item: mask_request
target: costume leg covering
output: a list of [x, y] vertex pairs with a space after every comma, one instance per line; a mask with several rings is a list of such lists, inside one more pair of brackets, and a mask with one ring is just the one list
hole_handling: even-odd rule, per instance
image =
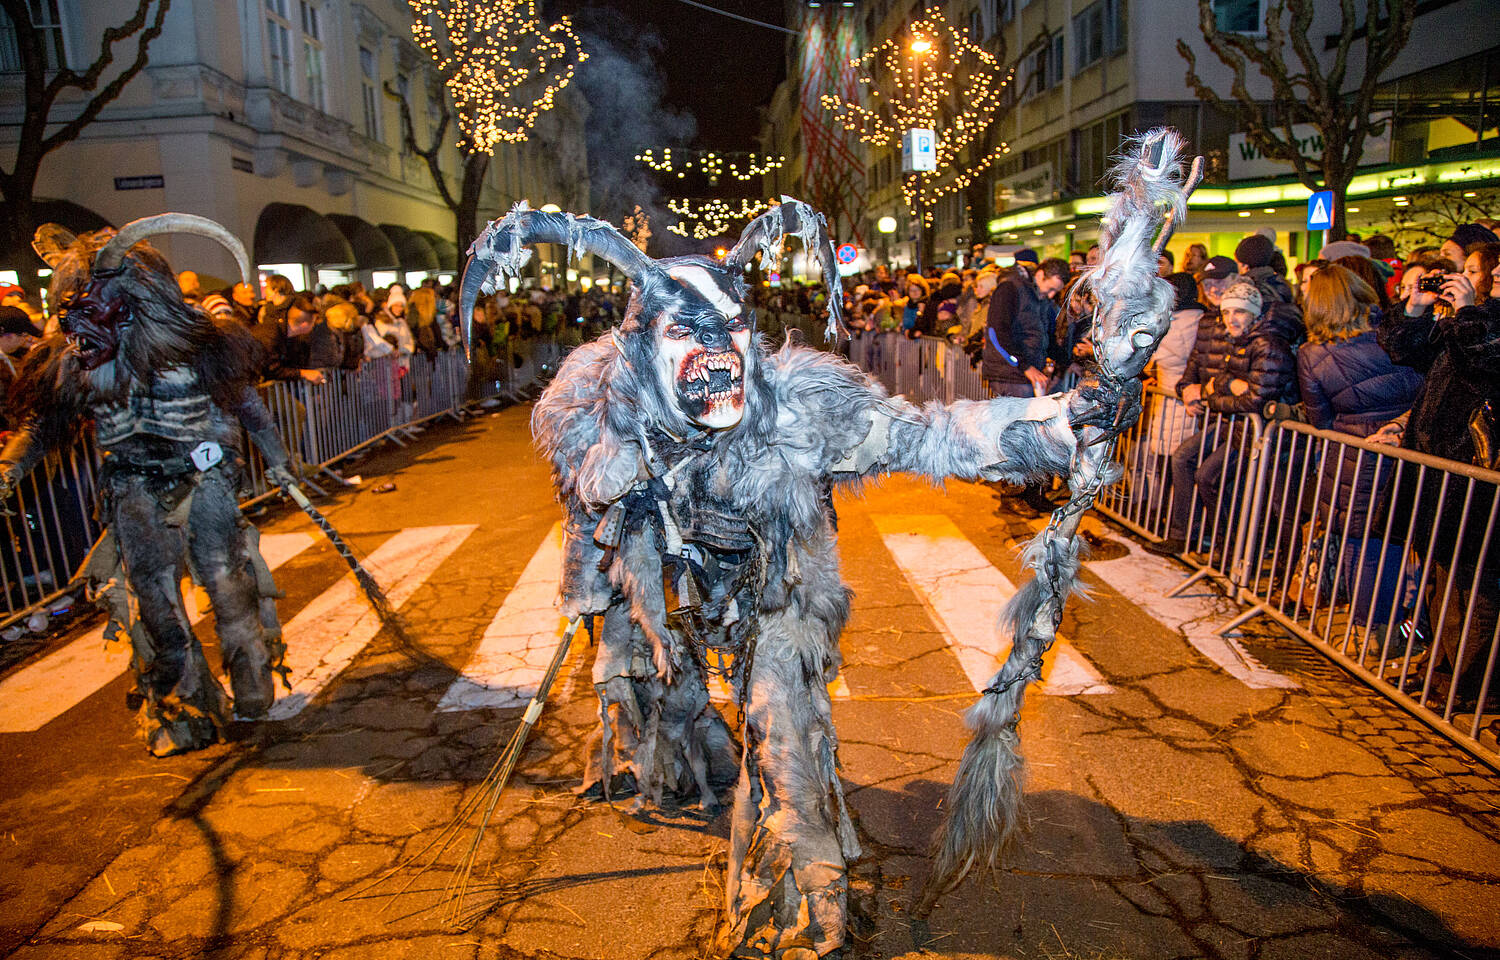
[[827, 641], [823, 624], [788, 611], [765, 616], [751, 666], [745, 719], [743, 764], [736, 793], [726, 891], [727, 915], [719, 949], [735, 956], [809, 960], [838, 948], [844, 942], [847, 892], [846, 861], [859, 857], [860, 849], [847, 814], [837, 773], [836, 742], [823, 662]]
[[144, 699], [140, 720], [149, 751], [159, 756], [205, 747], [218, 740], [220, 727], [229, 719], [227, 699], [207, 664], [200, 645], [189, 624], [181, 594], [181, 578], [185, 568], [186, 537], [178, 511], [167, 511], [144, 478], [131, 477], [118, 480], [112, 489], [114, 534], [120, 550], [120, 558], [139, 623], [131, 630], [138, 689]]
[[195, 577], [208, 591], [212, 602], [223, 664], [230, 680], [236, 715], [247, 718], [262, 717], [270, 707], [275, 697], [272, 656], [267, 644], [261, 618], [260, 593], [252, 568], [244, 520], [237, 506], [229, 479], [219, 470], [203, 475], [192, 501], [187, 526], [189, 553]]

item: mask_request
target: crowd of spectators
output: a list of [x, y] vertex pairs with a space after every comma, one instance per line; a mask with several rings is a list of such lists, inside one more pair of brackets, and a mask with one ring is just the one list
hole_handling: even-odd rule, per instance
[[[1157, 466], [1148, 472], [1158, 503], [1170, 505], [1167, 537], [1147, 549], [1169, 556], [1191, 551], [1215, 530], [1191, 530], [1193, 512], [1215, 514], [1224, 481], [1238, 476], [1248, 415], [1301, 420], [1319, 429], [1490, 469], [1500, 466], [1500, 288], [1500, 243], [1494, 220], [1459, 225], [1445, 241], [1401, 254], [1384, 234], [1329, 243], [1293, 271], [1269, 227], [1242, 238], [1230, 256], [1211, 256], [1204, 244], [1192, 244], [1178, 257], [1164, 252], [1157, 266], [1176, 294], [1171, 324], [1148, 371], [1148, 384], [1181, 404], [1154, 403], [1145, 425], [1144, 450]], [[1073, 252], [1068, 260], [1040, 258], [1033, 249], [1016, 249], [1005, 267], [985, 262], [978, 248], [967, 268], [900, 274], [879, 266], [848, 281], [844, 301], [851, 328], [910, 337], [942, 337], [963, 346], [995, 396], [1028, 396], [1059, 388], [1062, 376], [1090, 354], [1092, 303], [1080, 278], [1097, 259], [1097, 248]], [[1434, 482], [1393, 481], [1391, 462], [1345, 445], [1305, 470], [1308, 504], [1300, 504], [1304, 544], [1384, 526], [1383, 517], [1399, 515], [1398, 541], [1408, 527], [1418, 532], [1407, 548], [1416, 561], [1429, 556], [1421, 622], [1404, 624], [1402, 637], [1417, 633], [1419, 654], [1435, 656], [1472, 686], [1500, 612], [1500, 550], [1484, 549], [1494, 491], [1463, 499]], [[1023, 489], [1009, 509], [1048, 511], [1053, 507], [1039, 487]], [[817, 312], [801, 290], [777, 293], [786, 308]], [[1350, 568], [1358, 551], [1345, 545], [1324, 554]]]

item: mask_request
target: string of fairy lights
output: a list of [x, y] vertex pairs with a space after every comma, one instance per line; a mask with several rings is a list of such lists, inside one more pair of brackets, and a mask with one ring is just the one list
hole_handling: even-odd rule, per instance
[[636, 155], [635, 160], [642, 163], [655, 172], [674, 175], [681, 180], [694, 171], [706, 177], [710, 185], [717, 185], [720, 179], [727, 177], [736, 181], [745, 182], [769, 173], [785, 164], [786, 158], [782, 156], [761, 155], [756, 153], [722, 152], [665, 147], [659, 151], [649, 148]]
[[407, 0], [413, 13], [412, 31], [417, 45], [434, 61], [452, 100], [464, 143], [460, 146], [472, 153], [491, 153], [500, 142], [518, 143], [526, 140], [539, 115], [553, 108], [557, 94], [568, 86], [578, 65], [588, 58], [566, 16], [549, 25], [539, 18], [534, 0]]
[[722, 235], [730, 230], [735, 223], [753, 218], [771, 207], [773, 202], [744, 198], [737, 201], [718, 199], [697, 200], [685, 199], [672, 199], [667, 202], [668, 211], [683, 219], [666, 227], [668, 231], [680, 236], [703, 240]]
[[915, 128], [934, 130], [937, 169], [901, 178], [902, 196], [912, 217], [925, 210], [925, 222], [932, 223], [932, 201], [965, 189], [1011, 149], [1004, 141], [981, 158], [964, 162], [963, 153], [984, 134], [1004, 105], [1007, 89], [1015, 80], [1015, 68], [1003, 69], [994, 56], [971, 41], [965, 31], [951, 26], [936, 6], [911, 25], [906, 37], [892, 37], [853, 61], [865, 102], [825, 93], [819, 101], [848, 132], [856, 133], [862, 142], [874, 148], [895, 148], [903, 132]]

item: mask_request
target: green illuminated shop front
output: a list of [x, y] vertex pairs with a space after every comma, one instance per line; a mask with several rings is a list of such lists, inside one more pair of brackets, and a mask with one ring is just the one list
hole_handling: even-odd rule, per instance
[[[1200, 187], [1190, 199], [1190, 213], [1184, 228], [1176, 233], [1170, 246], [1179, 263], [1189, 244], [1204, 243], [1211, 254], [1231, 255], [1240, 238], [1266, 225], [1275, 229], [1277, 245], [1289, 254], [1294, 264], [1315, 257], [1323, 242], [1323, 232], [1306, 230], [1308, 188], [1288, 177], [1226, 185]], [[1463, 159], [1365, 168], [1350, 183], [1346, 208], [1350, 231], [1365, 235], [1382, 232], [1398, 237], [1419, 227], [1424, 206], [1450, 206], [1436, 201], [1463, 198], [1472, 200], [1492, 192], [1500, 199], [1500, 153]], [[991, 243], [1027, 243], [1046, 255], [1065, 256], [1075, 249], [1085, 249], [1097, 239], [1099, 215], [1105, 210], [1105, 200], [1098, 196], [1085, 196], [1006, 212], [988, 223]]]

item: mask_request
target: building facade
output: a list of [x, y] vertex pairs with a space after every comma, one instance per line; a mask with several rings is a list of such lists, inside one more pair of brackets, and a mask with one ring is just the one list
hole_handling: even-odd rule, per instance
[[[379, 283], [452, 275], [459, 266], [454, 217], [442, 200], [424, 160], [407, 147], [399, 104], [406, 99], [417, 144], [430, 144], [442, 116], [442, 86], [429, 60], [412, 41], [409, 7], [398, 0], [174, 0], [161, 35], [150, 47], [149, 64], [78, 138], [44, 159], [35, 197], [71, 201], [113, 225], [170, 209], [215, 218], [245, 240], [260, 267], [287, 273], [304, 286], [356, 278]], [[487, 174], [479, 215], [490, 218], [520, 199], [586, 210], [588, 191], [582, 131], [587, 109], [573, 96], [565, 96], [529, 143], [498, 148]], [[78, 70], [97, 58], [100, 37], [134, 13], [135, 0], [32, 0], [50, 26], [49, 55]], [[24, 105], [13, 27], [0, 21], [0, 154], [13, 150]], [[233, 263], [216, 245], [194, 237], [163, 237], [159, 242], [175, 267], [223, 279], [234, 275]], [[460, 171], [456, 126], [449, 122], [440, 164], [455, 192]], [[117, 60], [131, 58], [134, 40], [118, 47]], [[36, 264], [0, 264], [23, 275]]]
[[[1237, 119], [1200, 102], [1186, 82], [1187, 64], [1176, 49], [1180, 39], [1196, 54], [1199, 74], [1214, 90], [1229, 91], [1232, 77], [1202, 39], [1193, 0], [951, 0], [931, 5], [918, 0], [860, 0], [855, 4], [803, 1], [787, 5], [789, 23], [841, 17], [856, 25], [863, 50], [903, 34], [928, 6], [941, 5], [946, 18], [1016, 71], [1011, 95], [995, 117], [990, 138], [972, 152], [971, 162], [1003, 142], [1010, 149], [966, 191], [934, 204], [931, 240], [937, 262], [951, 262], [977, 240], [1010, 246], [1030, 245], [1058, 255], [1093, 242], [1108, 159], [1126, 135], [1165, 123], [1180, 129], [1209, 163], [1206, 184], [1195, 197], [1187, 229], [1174, 237], [1174, 250], [1202, 241], [1215, 253], [1230, 251], [1251, 225], [1275, 227], [1279, 244], [1300, 259], [1316, 252], [1320, 237], [1306, 231], [1306, 188], [1294, 180], [1290, 165], [1267, 160], [1248, 142]], [[1350, 229], [1367, 232], [1398, 229], [1426, 192], [1465, 195], [1500, 187], [1500, 24], [1486, 0], [1450, 0], [1420, 4], [1409, 44], [1381, 79], [1376, 108], [1392, 117], [1386, 134], [1368, 143], [1347, 206]], [[899, 150], [866, 148], [863, 237], [877, 253], [901, 263], [911, 260], [911, 220], [901, 200]], [[1221, 0], [1215, 4], [1221, 24], [1254, 34], [1262, 28], [1266, 0]], [[1313, 44], [1329, 60], [1340, 20], [1339, 4], [1315, 5]], [[766, 124], [783, 143], [803, 117], [771, 110]], [[1247, 83], [1253, 96], [1270, 100], [1270, 83], [1252, 71]], [[1362, 50], [1357, 39], [1349, 61], [1349, 87], [1362, 75]], [[1318, 149], [1318, 131], [1297, 129], [1307, 154]], [[800, 38], [789, 39], [790, 64]], [[896, 227], [890, 234], [879, 231], [881, 220]], [[800, 82], [789, 70], [788, 86]]]

